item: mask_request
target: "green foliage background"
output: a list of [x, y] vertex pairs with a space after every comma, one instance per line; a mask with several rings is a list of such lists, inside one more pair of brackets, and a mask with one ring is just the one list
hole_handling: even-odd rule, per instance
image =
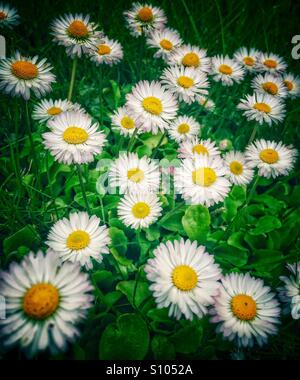
[[[82, 337], [68, 352], [55, 358], [90, 359], [141, 359], [145, 358], [164, 359], [182, 358], [197, 359], [215, 359], [230, 358], [237, 349], [215, 334], [215, 326], [209, 323], [207, 317], [200, 321], [178, 321], [168, 318], [166, 310], [158, 310], [148, 289], [143, 266], [154, 248], [161, 242], [182, 236], [206, 245], [208, 252], [213, 253], [225, 272], [234, 271], [248, 271], [264, 280], [275, 289], [279, 284], [278, 276], [283, 273], [285, 264], [299, 259], [300, 198], [299, 169], [294, 170], [290, 176], [273, 180], [260, 179], [256, 190], [252, 192], [250, 201], [245, 189], [235, 186], [224, 203], [211, 208], [209, 212], [201, 206], [187, 206], [179, 201], [174, 205], [170, 196], [162, 197], [164, 213], [160, 221], [139, 235], [126, 228], [117, 218], [116, 207], [119, 195], [99, 195], [95, 188], [98, 175], [96, 161], [84, 172], [89, 200], [93, 213], [100, 217], [102, 201], [113, 242], [111, 253], [92, 273], [91, 277], [95, 287], [96, 303], [82, 327]], [[98, 22], [107, 35], [120, 41], [124, 49], [125, 58], [117, 67], [100, 69], [86, 58], [80, 58], [73, 100], [79, 102], [102, 126], [109, 140], [104, 153], [97, 158], [115, 158], [120, 148], [126, 149], [126, 142], [119, 146], [119, 136], [111, 132], [109, 115], [119, 106], [124, 104], [125, 95], [139, 79], [157, 80], [164, 66], [162, 61], [153, 59], [153, 51], [146, 48], [143, 39], [132, 38], [125, 26], [122, 12], [130, 7], [131, 2], [123, 0], [71, 1], [10, 1], [18, 9], [23, 22], [13, 31], [6, 33], [8, 56], [16, 49], [26, 54], [46, 57], [53, 65], [57, 80], [50, 98], [66, 98], [72, 65], [63, 48], [52, 43], [48, 25], [56, 17], [66, 12], [91, 14], [92, 20]], [[20, 261], [29, 251], [44, 248], [46, 235], [55, 220], [67, 215], [73, 209], [84, 210], [84, 203], [78, 180], [72, 167], [55, 163], [53, 159], [42, 147], [41, 134], [46, 128], [32, 122], [34, 141], [39, 159], [42, 187], [36, 191], [37, 180], [30, 158], [30, 144], [26, 133], [24, 103], [0, 95], [1, 137], [0, 159], [1, 167], [0, 211], [1, 219], [1, 267], [6, 269], [11, 261]], [[291, 58], [292, 36], [299, 33], [299, 1], [248, 1], [236, 0], [220, 1], [164, 0], [150, 2], [163, 7], [168, 18], [168, 25], [178, 30], [185, 41], [207, 49], [209, 56], [225, 53], [230, 55], [241, 46], [254, 47], [264, 51], [271, 51], [284, 57], [292, 73], [299, 74], [299, 62]], [[244, 149], [253, 128], [236, 109], [239, 98], [250, 91], [250, 80], [245, 80], [242, 84], [227, 88], [215, 83], [211, 86], [210, 95], [217, 107], [213, 114], [195, 105], [185, 108], [204, 125], [203, 137], [209, 137], [217, 141], [226, 138], [231, 139], [235, 149]], [[282, 320], [281, 332], [272, 339], [267, 347], [245, 351], [244, 356], [249, 359], [269, 358], [275, 359], [300, 358], [299, 322], [287, 317]], [[258, 137], [279, 140], [300, 148], [299, 116], [300, 100], [287, 101], [287, 117], [282, 125], [259, 128]], [[136, 145], [137, 154], [151, 156], [160, 138], [145, 134]], [[165, 140], [158, 152], [157, 158], [175, 158], [177, 146], [174, 142]], [[0, 352], [0, 358], [23, 358], [17, 349], [7, 354]], [[17, 130], [21, 135], [17, 150], [15, 140]], [[104, 93], [99, 98], [100, 87]]]

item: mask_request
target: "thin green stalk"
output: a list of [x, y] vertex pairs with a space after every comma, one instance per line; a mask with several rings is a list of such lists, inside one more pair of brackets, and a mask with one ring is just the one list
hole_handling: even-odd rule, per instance
[[77, 58], [76, 56], [73, 60], [72, 65], [72, 69], [70, 82], [68, 94], [68, 100], [71, 101], [73, 93], [75, 81], [77, 65]]
[[100, 76], [99, 85], [99, 94], [100, 112], [100, 125], [102, 125], [103, 121], [103, 69], [102, 64], [100, 64], [99, 69]]
[[51, 196], [52, 197], [55, 211], [56, 218], [58, 221], [59, 217], [59, 216], [56, 203], [55, 204], [55, 200], [53, 188], [50, 177], [49, 170], [49, 151], [47, 151], [46, 156], [46, 168], [48, 184], [50, 188]]
[[159, 148], [160, 148], [161, 145], [166, 135], [166, 130], [162, 135], [153, 153], [153, 158], [155, 158]]
[[225, 38], [224, 31], [223, 20], [221, 10], [219, 5], [218, 0], [215, 0], [215, 4], [217, 9], [218, 14], [220, 23], [221, 31], [222, 46], [223, 54], [224, 55], [226, 50], [225, 47]]
[[128, 144], [128, 152], [130, 152], [132, 147], [133, 147], [135, 138], [138, 130], [138, 128], [135, 128], [135, 129], [132, 135], [131, 136], [131, 137]]
[[83, 197], [84, 202], [87, 210], [89, 214], [91, 214], [90, 209], [87, 198], [84, 184], [83, 179], [81, 168], [79, 164], [76, 164], [77, 172], [80, 184]]
[[106, 223], [105, 214], [103, 202], [102, 197], [100, 197], [100, 204], [101, 208], [102, 218], [104, 224]]
[[193, 29], [197, 39], [198, 39], [200, 46], [202, 45], [201, 40], [200, 33], [199, 35], [198, 29], [196, 25], [193, 17], [185, 1], [186, 0], [181, 0], [182, 3], [188, 16]]
[[37, 153], [35, 149], [32, 133], [30, 118], [29, 113], [28, 101], [26, 101], [25, 104], [26, 122], [31, 150], [32, 154], [33, 162], [35, 168], [36, 174], [37, 179], [39, 188], [41, 188], [41, 182], [40, 178], [39, 167], [38, 162], [39, 164], [39, 159]]
[[256, 135], [258, 128], [258, 124], [255, 124], [255, 125], [252, 131], [250, 138], [249, 137], [248, 146], [253, 141]]

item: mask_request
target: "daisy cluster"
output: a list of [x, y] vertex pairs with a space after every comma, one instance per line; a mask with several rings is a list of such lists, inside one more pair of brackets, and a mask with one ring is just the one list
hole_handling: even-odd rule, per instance
[[[112, 131], [128, 141], [130, 149], [135, 139], [146, 133], [162, 135], [160, 140], [169, 139], [177, 146], [179, 166], [174, 168], [173, 177], [174, 195], [190, 205], [201, 205], [208, 208], [221, 204], [229, 194], [233, 185], [248, 187], [255, 177], [275, 178], [288, 175], [294, 167], [297, 153], [293, 147], [280, 141], [253, 138], [243, 151], [228, 148], [226, 140], [220, 143], [210, 138], [201, 138], [201, 132], [205, 127], [186, 110], [195, 103], [213, 113], [216, 106], [209, 96], [209, 88], [215, 81], [226, 87], [240, 84], [249, 75], [254, 75], [251, 86], [254, 93], [245, 96], [236, 106], [250, 122], [272, 125], [283, 122], [285, 115], [285, 102], [300, 95], [300, 79], [286, 71], [287, 66], [282, 58], [272, 53], [265, 53], [252, 49], [241, 48], [230, 57], [226, 55], [209, 56], [206, 49], [185, 43], [177, 31], [167, 26], [167, 18], [161, 8], [147, 4], [135, 3], [124, 15], [131, 35], [135, 37], [144, 36], [148, 47], [155, 50], [154, 58], [163, 60], [166, 66], [156, 81], [143, 80], [136, 83], [126, 97], [125, 103], [111, 114]], [[109, 229], [105, 222], [91, 212], [74, 210], [51, 226], [46, 238], [47, 252], [30, 253], [19, 263], [13, 262], [7, 271], [1, 272], [0, 293], [6, 297], [8, 318], [0, 322], [0, 332], [6, 348], [18, 344], [30, 355], [48, 349], [53, 353], [61, 351], [80, 334], [79, 324], [85, 319], [93, 301], [93, 288], [90, 275], [110, 252], [111, 240]], [[275, 293], [261, 280], [247, 273], [223, 273], [213, 254], [204, 246], [188, 239], [160, 242], [147, 260], [144, 270], [158, 308], [168, 308], [169, 317], [191, 320], [209, 315], [211, 322], [217, 324], [217, 332], [240, 347], [266, 344], [269, 336], [277, 333], [280, 320], [280, 305]], [[94, 162], [107, 146], [107, 137], [98, 122], [68, 95], [67, 99], [43, 99], [34, 104], [32, 118], [48, 129], [42, 135], [43, 144], [58, 163], [77, 166]], [[141, 156], [129, 149], [115, 158], [108, 171], [110, 186], [118, 189], [120, 196], [117, 211], [118, 219], [125, 227], [138, 233], [159, 221], [164, 212], [161, 172], [157, 160], [146, 155]], [[123, 49], [119, 42], [108, 38], [91, 19], [89, 15], [66, 14], [51, 22], [51, 33], [54, 42], [65, 48], [66, 54], [75, 62], [84, 55], [97, 65], [115, 65], [123, 59]], [[22, 96], [27, 103], [33, 96], [41, 98], [51, 91], [52, 84], [56, 81], [52, 66], [43, 58], [26, 56], [18, 52], [11, 57], [0, 62], [0, 90], [12, 96]], [[300, 291], [299, 262], [288, 266], [289, 276], [281, 276], [283, 285], [279, 290], [279, 296], [284, 305], [284, 310], [297, 320], [300, 316]], [[19, 17], [16, 10], [0, 3], [0, 27], [12, 27], [18, 23]]]

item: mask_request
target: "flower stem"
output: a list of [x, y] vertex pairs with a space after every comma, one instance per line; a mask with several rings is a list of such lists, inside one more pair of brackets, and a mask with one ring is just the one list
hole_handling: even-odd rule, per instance
[[132, 147], [133, 147], [135, 138], [138, 130], [138, 128], [136, 127], [132, 135], [131, 136], [131, 137], [128, 144], [128, 152], [130, 152]]
[[76, 164], [77, 172], [80, 184], [83, 197], [84, 202], [87, 210], [89, 214], [91, 213], [90, 210], [89, 203], [88, 205], [88, 200], [86, 194], [85, 186], [84, 185], [82, 173], [81, 168], [79, 164]]
[[166, 135], [166, 131], [165, 130], [161, 137], [153, 153], [153, 158], [155, 158], [159, 148], [160, 148], [161, 145]]
[[77, 58], [76, 56], [73, 60], [72, 67], [71, 78], [69, 87], [68, 96], [67, 100], [71, 101], [74, 87], [76, 73], [77, 65]]
[[35, 168], [36, 174], [36, 176], [38, 183], [39, 188], [41, 188], [41, 183], [39, 170], [38, 161], [39, 163], [38, 157], [36, 152], [32, 135], [32, 132], [30, 119], [29, 112], [28, 101], [26, 101], [25, 104], [26, 124], [28, 132], [29, 139], [31, 150], [33, 162]]
[[258, 126], [256, 123], [253, 129], [250, 137], [248, 142], [248, 146], [253, 141], [255, 137], [257, 132]]

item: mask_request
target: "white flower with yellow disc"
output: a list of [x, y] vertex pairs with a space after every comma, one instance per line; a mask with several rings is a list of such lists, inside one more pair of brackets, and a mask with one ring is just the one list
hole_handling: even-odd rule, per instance
[[189, 44], [186, 44], [176, 49], [169, 57], [168, 63], [171, 65], [176, 65], [180, 66], [193, 68], [206, 73], [210, 72], [211, 59], [207, 55], [207, 50], [199, 48], [198, 46], [194, 46]]
[[185, 159], [186, 158], [192, 158], [196, 155], [197, 156], [205, 155], [209, 157], [213, 157], [218, 156], [220, 155], [220, 151], [215, 142], [209, 139], [201, 139], [200, 141], [198, 137], [194, 137], [191, 139], [182, 141], [179, 146], [178, 153], [179, 158]]
[[257, 140], [247, 147], [245, 152], [245, 156], [249, 167], [254, 168], [258, 168], [258, 175], [268, 178], [275, 178], [280, 175], [288, 175], [293, 168], [295, 160], [297, 155], [297, 151], [291, 146], [286, 146], [281, 142], [269, 141], [262, 139], [261, 140]]
[[289, 95], [287, 89], [282, 80], [281, 77], [275, 76], [272, 74], [265, 73], [267, 74], [262, 75], [260, 74], [253, 79], [252, 82], [252, 87], [254, 91], [259, 93], [266, 94], [279, 98], [285, 98]]
[[158, 164], [146, 156], [139, 158], [137, 154], [133, 153], [121, 153], [119, 157], [112, 164], [109, 171], [109, 183], [112, 188], [119, 187], [120, 193], [124, 193], [128, 192], [132, 193], [147, 192], [157, 192], [160, 184], [160, 174]]
[[62, 100], [61, 99], [55, 100], [50, 99], [48, 100], [45, 99], [36, 104], [33, 110], [32, 118], [42, 123], [51, 119], [53, 119], [62, 113], [68, 111], [77, 111], [81, 113], [85, 113], [85, 111], [79, 104], [70, 102], [66, 99]]
[[216, 298], [214, 306], [211, 312], [212, 316], [211, 321], [218, 324], [217, 328], [217, 332], [221, 333], [225, 339], [232, 341], [239, 346], [246, 347], [251, 347], [256, 343], [261, 346], [267, 343], [269, 335], [275, 335], [278, 329], [277, 326], [280, 322], [280, 309], [279, 304], [271, 290], [270, 287], [264, 285], [262, 279], [256, 279], [247, 274], [232, 273], [223, 277], [221, 282], [222, 284], [219, 290], [219, 294]]
[[178, 32], [172, 29], [166, 28], [165, 29], [155, 30], [150, 33], [148, 38], [146, 42], [149, 47], [157, 49], [154, 55], [155, 59], [161, 57], [167, 62], [171, 53], [175, 51], [178, 47], [182, 45], [182, 40]]
[[254, 120], [261, 124], [268, 123], [271, 127], [272, 123], [276, 124], [283, 121], [285, 116], [285, 107], [283, 102], [279, 99], [275, 97], [268, 94], [255, 93], [252, 95], [246, 95], [246, 99], [241, 99], [240, 103], [238, 104], [237, 108], [243, 111], [244, 116], [249, 120]]
[[126, 106], [132, 116], [136, 121], [139, 127], [144, 131], [150, 131], [155, 134], [157, 134], [159, 130], [163, 131], [168, 127], [168, 123], [176, 117], [176, 113], [178, 109], [178, 103], [175, 96], [157, 81], [148, 82], [150, 81], [139, 81], [132, 90], [132, 92], [126, 95]]
[[101, 264], [104, 255], [109, 253], [108, 244], [109, 246], [111, 240], [108, 233], [108, 229], [105, 225], [101, 226], [99, 218], [94, 215], [90, 217], [86, 212], [79, 212], [69, 214], [69, 219], [65, 218], [58, 221], [52, 226], [47, 238], [46, 244], [57, 253], [62, 261], [78, 262], [87, 269], [93, 269], [93, 260]]
[[169, 315], [179, 319], [183, 316], [189, 320], [196, 318], [200, 319], [208, 313], [208, 308], [214, 301], [213, 297], [217, 295], [221, 273], [219, 266], [215, 263], [213, 255], [207, 254], [205, 246], [198, 246], [196, 241], [192, 242], [188, 240], [181, 239], [180, 241], [168, 241], [159, 245], [153, 252], [155, 258], [149, 259], [145, 267], [147, 278], [151, 283], [150, 288], [157, 304], [157, 308], [169, 308]]
[[201, 126], [200, 125], [192, 116], [188, 116], [184, 115], [183, 116], [179, 116], [171, 122], [169, 127], [168, 130], [169, 136], [177, 142], [188, 140], [199, 134]]
[[32, 92], [33, 92], [35, 96], [39, 98], [50, 92], [52, 83], [56, 81], [55, 75], [51, 72], [52, 68], [50, 64], [45, 59], [39, 60], [38, 56], [31, 57], [23, 56], [17, 51], [14, 56], [10, 58], [0, 60], [0, 90], [2, 90], [6, 93], [12, 96], [22, 96], [25, 100], [29, 100]]
[[237, 185], [245, 185], [249, 184], [252, 180], [254, 173], [253, 169], [250, 168], [243, 153], [236, 151], [237, 152], [231, 151], [226, 153], [223, 158], [227, 171], [226, 175], [232, 184]]
[[216, 56], [211, 59], [211, 69], [210, 73], [213, 79], [218, 82], [220, 81], [223, 85], [227, 86], [231, 86], [235, 83], [240, 83], [243, 79], [245, 74], [245, 70], [236, 60], [230, 59], [227, 55], [225, 56]]
[[288, 97], [292, 98], [296, 98], [300, 96], [300, 77], [292, 74], [284, 74], [282, 78], [283, 83], [287, 91], [288, 95]]
[[257, 68], [256, 66], [258, 62], [258, 57], [261, 53], [259, 51], [253, 48], [248, 49], [244, 47], [243, 47], [234, 53], [234, 59], [238, 61], [240, 65], [242, 65], [247, 71], [251, 72], [255, 72]]
[[162, 209], [161, 204], [157, 195], [152, 193], [139, 192], [141, 193], [131, 193], [125, 194], [121, 200], [118, 205], [118, 216], [126, 226], [134, 229], [145, 228], [156, 222], [161, 214]]
[[223, 160], [219, 156], [213, 157], [209, 157], [206, 155], [195, 155], [194, 158], [183, 160], [180, 167], [175, 169], [174, 182], [176, 193], [181, 195], [187, 203], [195, 205], [200, 204], [209, 207], [219, 202], [224, 200], [230, 190], [230, 183], [226, 177], [225, 178], [226, 170]]
[[117, 41], [104, 37], [101, 42], [101, 44], [97, 44], [96, 48], [95, 50], [91, 50], [90, 55], [91, 60], [97, 64], [97, 65], [104, 64], [111, 66], [120, 62], [123, 58], [123, 49], [120, 43]]
[[55, 119], [49, 120], [47, 125], [51, 131], [43, 134], [43, 140], [44, 146], [48, 149], [58, 162], [69, 164], [81, 164], [91, 162], [94, 160], [94, 156], [102, 152], [103, 145], [107, 141], [103, 132], [98, 131], [98, 123], [93, 123], [91, 118], [87, 114], [83, 114], [77, 111], [67, 111], [57, 116]]
[[260, 53], [258, 57], [257, 68], [258, 71], [269, 72], [267, 73], [276, 74], [280, 74], [286, 70], [287, 66], [287, 65], [281, 57], [272, 53]]
[[183, 101], [190, 104], [198, 100], [201, 95], [207, 95], [209, 86], [208, 79], [206, 74], [198, 70], [194, 70], [193, 68], [180, 66], [172, 66], [165, 69], [161, 77], [161, 81], [164, 86], [172, 93], [177, 97], [179, 101]]
[[8, 348], [19, 345], [28, 357], [33, 357], [40, 351], [48, 350], [53, 354], [67, 350], [68, 343], [72, 343], [81, 334], [77, 325], [85, 319], [88, 309], [92, 306], [93, 296], [91, 295], [92, 287], [87, 274], [81, 272], [79, 265], [68, 262], [62, 264], [56, 252], [50, 250], [45, 256], [40, 250], [37, 254], [31, 252], [19, 263], [13, 262], [7, 271], [0, 272], [0, 294], [5, 297], [6, 305], [6, 319], [0, 320], [0, 332], [2, 345]]

